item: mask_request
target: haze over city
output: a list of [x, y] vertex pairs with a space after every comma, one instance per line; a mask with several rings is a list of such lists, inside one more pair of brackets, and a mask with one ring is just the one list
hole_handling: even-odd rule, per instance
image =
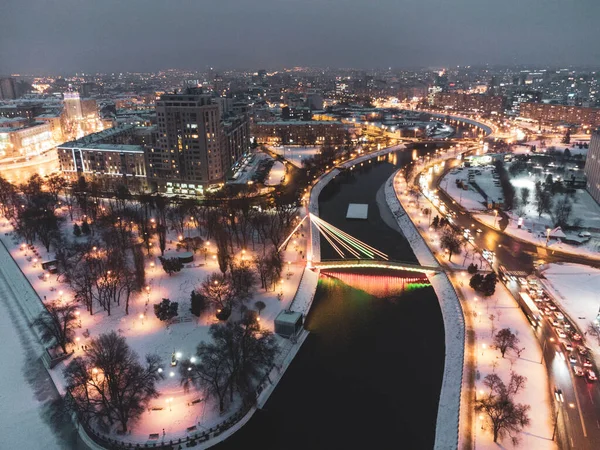
[[185, 69], [226, 68], [275, 68], [301, 66], [372, 68], [440, 67], [489, 64], [523, 64], [549, 66], [586, 65], [600, 65], [600, 28], [597, 24], [600, 3], [594, 0], [559, 1], [555, 0], [381, 0], [373, 2], [354, 0], [321, 1], [317, 0], [224, 0], [219, 2], [143, 0], [84, 2], [73, 0], [50, 2], [43, 0], [3, 0], [0, 21], [0, 72], [46, 74], [52, 73], [150, 71], [172, 67]]
[[196, 449], [326, 450], [405, 449], [416, 450], [599, 450], [600, 446], [600, 57], [600, 0], [243, 0], [59, 0], [0, 0], [0, 362], [0, 448], [57, 450]]

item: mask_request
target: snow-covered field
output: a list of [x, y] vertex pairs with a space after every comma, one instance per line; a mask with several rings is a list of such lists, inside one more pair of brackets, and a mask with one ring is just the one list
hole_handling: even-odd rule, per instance
[[[600, 290], [600, 269], [577, 264], [565, 263], [551, 263], [542, 272], [546, 280], [542, 280], [543, 284], [553, 295], [563, 309], [577, 325], [581, 331], [585, 333], [589, 325], [598, 315], [600, 308], [600, 300], [597, 295]], [[593, 336], [588, 336], [585, 343], [594, 351], [596, 359], [600, 358], [600, 344]]]
[[265, 184], [269, 186], [275, 186], [281, 184], [285, 178], [286, 171], [284, 163], [280, 161], [276, 161], [270, 170], [270, 172], [265, 180]]
[[[123, 307], [115, 307], [110, 317], [100, 309], [91, 317], [85, 310], [81, 309], [81, 329], [77, 334], [76, 356], [83, 354], [81, 347], [100, 334], [112, 330], [117, 331], [140, 356], [150, 353], [157, 353], [164, 362], [166, 379], [157, 385], [161, 396], [150, 404], [151, 410], [145, 413], [127, 436], [113, 436], [128, 442], [147, 442], [150, 433], [158, 433], [167, 440], [187, 437], [186, 428], [196, 425], [200, 432], [221, 422], [236, 411], [236, 405], [232, 405], [228, 413], [220, 417], [213, 401], [190, 402], [204, 397], [203, 393], [193, 389], [186, 394], [180, 385], [178, 372], [169, 368], [172, 352], [180, 353], [180, 359], [187, 359], [193, 354], [197, 345], [208, 338], [208, 327], [217, 321], [210, 312], [198, 319], [189, 312], [191, 291], [210, 273], [219, 271], [213, 252], [209, 251], [206, 261], [203, 253], [196, 255], [193, 266], [189, 265], [180, 272], [169, 276], [164, 272], [155, 253], [153, 258], [147, 259], [146, 276], [150, 291], [134, 295], [130, 303], [130, 314], [126, 315]], [[270, 330], [274, 330], [274, 319], [281, 310], [289, 305], [295, 293], [305, 264], [299, 252], [304, 249], [306, 244], [300, 229], [294, 237], [294, 241], [284, 253], [284, 279], [276, 291], [265, 292], [257, 286], [248, 307], [253, 310], [256, 300], [262, 300], [267, 306], [260, 314], [261, 326]], [[40, 277], [43, 272], [39, 263], [35, 264], [31, 250], [20, 248], [20, 240], [12, 234], [12, 229], [4, 219], [0, 221], [0, 237], [41, 298], [50, 301], [61, 299], [66, 302], [74, 297], [67, 284], [59, 284], [53, 275], [46, 281]], [[179, 318], [181, 322], [167, 326], [155, 317], [152, 305], [164, 298], [179, 302]], [[51, 375], [60, 391], [64, 385], [63, 370], [68, 360], [52, 370]], [[37, 245], [39, 261], [44, 261], [54, 257]], [[239, 253], [234, 256], [238, 259], [253, 258], [252, 251], [248, 250], [246, 254]], [[62, 213], [66, 220], [63, 226], [65, 230], [73, 229], [67, 214]], [[286, 352], [289, 341], [278, 337], [278, 342]], [[174, 236], [168, 236], [171, 240], [166, 251], [174, 251]], [[282, 292], [281, 302], [276, 296]], [[168, 404], [164, 400], [173, 398]]]
[[297, 146], [269, 146], [268, 149], [273, 152], [283, 157], [291, 163], [298, 167], [302, 167], [302, 161], [306, 159], [311, 157], [319, 152], [321, 147], [319, 146], [311, 146], [307, 147]]
[[[444, 176], [440, 183], [440, 187], [445, 191], [458, 203], [468, 210], [473, 211], [482, 211], [487, 209], [484, 198], [469, 182], [469, 170], [473, 173], [475, 181], [488, 196], [489, 200], [496, 200], [502, 197], [501, 187], [494, 185], [491, 171], [493, 166], [482, 166], [484, 167], [454, 169]], [[467, 190], [457, 187], [456, 180], [461, 180], [468, 188]], [[481, 174], [476, 174], [475, 170], [481, 171]]]
[[512, 153], [519, 154], [527, 154], [531, 153], [531, 146], [536, 145], [536, 153], [544, 153], [554, 151], [564, 152], [564, 150], [568, 148], [572, 155], [582, 154], [587, 156], [588, 148], [579, 148], [578, 142], [590, 142], [586, 141], [572, 140], [572, 144], [565, 144], [557, 140], [549, 140], [545, 141], [543, 147], [540, 140], [528, 141], [522, 145], [514, 145], [512, 148]]
[[33, 448], [44, 448], [49, 450], [65, 448], [65, 442], [59, 442], [56, 431], [51, 425], [49, 405], [58, 395], [40, 359], [43, 349], [30, 329], [28, 323], [19, 308], [16, 296], [10, 288], [0, 266], [0, 338], [2, 342], [0, 349], [0, 357], [5, 363], [0, 375], [0, 402], [3, 406], [0, 416], [0, 447], [8, 449]]

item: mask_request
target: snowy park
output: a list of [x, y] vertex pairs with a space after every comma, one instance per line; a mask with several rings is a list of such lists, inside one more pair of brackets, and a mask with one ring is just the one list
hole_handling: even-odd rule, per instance
[[[279, 276], [254, 268], [259, 260], [264, 264], [272, 246], [268, 231], [248, 231], [244, 240], [220, 245], [215, 236], [224, 236], [216, 227], [210, 237], [205, 230], [202, 239], [196, 239], [202, 227], [195, 227], [191, 218], [184, 221], [183, 228], [169, 227], [161, 233], [161, 219], [158, 211], [142, 226], [133, 222], [126, 225], [128, 235], [136, 236], [152, 229], [151, 238], [141, 239], [144, 285], [125, 294], [115, 294], [104, 304], [94, 297], [85, 301], [73, 282], [73, 272], [69, 283], [62, 271], [52, 269], [61, 256], [57, 254], [57, 247], [50, 245], [50, 252], [38, 242], [28, 243], [14, 232], [14, 224], [4, 218], [0, 219], [0, 238], [41, 301], [37, 308], [42, 312], [42, 302], [48, 307], [73, 307], [73, 333], [66, 345], [66, 358], [48, 371], [61, 395], [65, 393], [69, 382], [64, 370], [77, 358], [85, 359], [98, 337], [114, 331], [138, 357], [144, 358], [151, 353], [159, 358], [156, 394], [124, 434], [116, 425], [101, 430], [104, 435], [125, 442], [146, 444], [174, 441], [212, 430], [238, 413], [243, 404], [239, 394], [230, 395], [222, 412], [215, 394], [194, 386], [182, 386], [182, 366], [196, 360], [196, 349], [199, 344], [211, 342], [211, 325], [244, 321], [252, 317], [261, 333], [273, 333], [276, 315], [289, 306], [295, 294], [305, 266], [306, 241], [302, 224], [285, 243], [284, 238], [299, 220], [293, 208], [278, 216], [289, 223], [278, 222], [275, 211], [263, 212], [262, 226], [279, 226], [272, 236], [281, 247]], [[59, 232], [66, 248], [87, 248], [83, 261], [104, 261], [105, 268], [110, 268], [111, 256], [118, 253], [100, 224], [116, 204], [101, 199], [92, 219], [89, 209], [87, 218], [78, 206], [73, 207], [73, 221], [66, 206], [59, 206], [55, 212], [59, 220]], [[227, 267], [247, 268], [238, 273], [251, 273], [247, 296], [230, 310], [231, 318], [219, 317], [222, 311], [209, 305], [199, 314], [192, 314], [192, 292], [205, 292], [214, 283], [228, 284], [232, 281], [222, 275], [223, 263], [222, 250], [228, 248]], [[272, 363], [277, 375], [292, 348], [290, 341], [272, 334], [277, 350]], [[159, 317], [155, 306], [165, 300], [170, 304], [175, 303], [176, 316]], [[100, 275], [99, 286], [88, 288], [102, 290], [120, 276], [109, 270]], [[165, 262], [186, 261], [175, 265], [177, 269], [167, 271]], [[62, 357], [63, 352], [58, 347], [51, 350], [50, 357]], [[161, 246], [164, 250], [165, 260], [161, 260]]]

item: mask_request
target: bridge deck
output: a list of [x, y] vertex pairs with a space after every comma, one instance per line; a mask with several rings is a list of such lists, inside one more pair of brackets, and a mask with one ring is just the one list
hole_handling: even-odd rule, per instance
[[365, 267], [374, 268], [383, 268], [397, 270], [402, 270], [426, 273], [442, 271], [442, 268], [438, 266], [422, 266], [417, 264], [400, 261], [388, 260], [364, 259], [346, 259], [342, 260], [324, 260], [317, 262], [313, 262], [314, 266], [320, 269]]

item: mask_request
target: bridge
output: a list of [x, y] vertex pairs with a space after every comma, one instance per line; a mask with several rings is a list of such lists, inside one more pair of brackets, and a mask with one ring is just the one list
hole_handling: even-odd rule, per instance
[[[309, 257], [307, 267], [323, 270], [345, 268], [370, 268], [389, 269], [401, 271], [416, 272], [424, 274], [433, 274], [443, 270], [438, 266], [423, 266], [402, 261], [390, 260], [388, 255], [361, 241], [340, 229], [326, 222], [314, 214], [308, 213], [296, 226], [280, 246], [279, 251], [286, 246], [290, 239], [305, 220], [309, 219], [309, 228], [311, 236], [314, 227], [339, 255], [341, 259], [312, 261]], [[309, 241], [312, 247], [312, 237]], [[312, 255], [312, 248], [308, 255]]]
[[343, 268], [376, 268], [389, 269], [401, 271], [417, 272], [427, 274], [433, 274], [442, 271], [441, 266], [422, 266], [417, 264], [400, 261], [390, 260], [366, 259], [342, 259], [338, 260], [324, 260], [317, 262], [313, 262], [313, 267], [323, 270]]

